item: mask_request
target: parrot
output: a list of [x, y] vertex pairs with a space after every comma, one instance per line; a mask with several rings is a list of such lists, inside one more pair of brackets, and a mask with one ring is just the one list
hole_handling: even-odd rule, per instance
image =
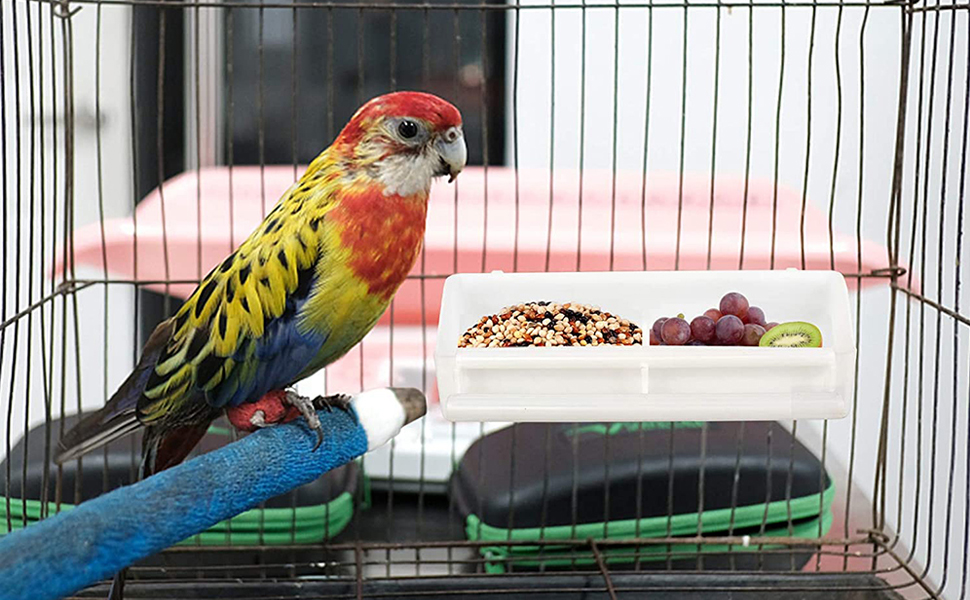
[[[335, 401], [322, 398], [308, 400], [288, 388], [345, 355], [374, 327], [415, 263], [423, 244], [431, 180], [446, 175], [451, 183], [464, 168], [467, 156], [460, 111], [448, 101], [428, 93], [408, 91], [380, 95], [362, 104], [327, 149], [318, 155], [246, 240], [208, 274], [173, 316], [159, 323], [146, 342], [138, 364], [101, 409], [85, 417], [62, 437], [55, 460], [59, 465], [138, 430], [143, 430], [141, 478], [181, 463], [223, 411], [237, 427], [233, 414], [243, 410], [254, 427], [270, 425], [270, 403], [283, 403], [301, 413], [322, 442], [322, 430], [316, 410]], [[336, 396], [338, 407], [347, 409], [346, 397]]]

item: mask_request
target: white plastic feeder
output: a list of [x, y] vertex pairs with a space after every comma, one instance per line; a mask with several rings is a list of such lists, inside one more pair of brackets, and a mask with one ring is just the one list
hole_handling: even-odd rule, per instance
[[[847, 287], [841, 273], [790, 270], [776, 271], [517, 273], [458, 274], [448, 278], [444, 288], [435, 355], [440, 406], [445, 419], [456, 421], [559, 422], [824, 419], [845, 418], [852, 400], [855, 353]], [[714, 306], [727, 291], [741, 292], [773, 322], [808, 321], [822, 331], [823, 348], [795, 348], [660, 346], [458, 348], [460, 335], [484, 316], [516, 303], [539, 301], [590, 304], [638, 324], [646, 334], [655, 319], [684, 313], [689, 319]]]

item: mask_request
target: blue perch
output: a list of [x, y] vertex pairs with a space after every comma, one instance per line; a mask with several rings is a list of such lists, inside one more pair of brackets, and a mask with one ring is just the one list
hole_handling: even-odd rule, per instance
[[286, 424], [264, 428], [235, 442], [143, 480], [83, 503], [77, 507], [0, 538], [0, 600], [50, 600], [61, 598], [113, 575], [117, 571], [276, 496], [295, 489], [387, 442], [406, 424], [425, 414], [426, 404], [423, 394], [413, 389], [384, 389], [362, 392], [351, 401], [352, 415], [340, 410], [318, 412], [325, 433], [323, 444], [313, 453], [318, 438], [302, 418]]

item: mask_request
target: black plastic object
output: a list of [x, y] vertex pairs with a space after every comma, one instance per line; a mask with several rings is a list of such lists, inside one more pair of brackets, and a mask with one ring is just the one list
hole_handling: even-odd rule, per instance
[[[301, 580], [280, 582], [224, 580], [184, 583], [169, 582], [144, 583], [133, 581], [126, 585], [125, 597], [130, 599], [237, 600], [273, 598], [282, 600], [292, 598], [430, 598], [444, 600], [473, 597], [477, 600], [506, 600], [517, 597], [541, 600], [610, 600], [603, 576], [587, 574], [536, 574], [515, 576], [496, 576], [469, 578], [460, 576], [378, 580], [364, 580], [359, 588], [353, 579], [341, 581]], [[613, 573], [610, 578], [617, 597], [629, 600], [774, 600], [782, 596], [801, 600], [902, 600], [883, 580], [871, 575], [846, 573], [832, 574], [688, 574]], [[108, 586], [98, 585], [78, 594], [79, 598], [104, 598]]]
[[[87, 500], [133, 481], [138, 469], [141, 441], [139, 432], [62, 466], [61, 485], [57, 486], [58, 467], [45, 452], [45, 447], [55, 448], [62, 426], [59, 420], [51, 424], [50, 438], [44, 423], [35, 427], [13, 447], [9, 455], [0, 465], [0, 472], [5, 473], [10, 461], [10, 518], [15, 529], [24, 526], [25, 514], [28, 525], [42, 517], [42, 500], [47, 502], [46, 514], [53, 514], [60, 499], [61, 509], [69, 509], [79, 501]], [[354, 509], [354, 494], [358, 487], [359, 469], [354, 461], [288, 493], [272, 498], [259, 508], [248, 511], [201, 534], [187, 540], [182, 544], [233, 545], [308, 543], [332, 539], [350, 522]], [[232, 432], [227, 426], [213, 425], [200, 441], [194, 453], [207, 452], [226, 444]], [[77, 420], [76, 415], [63, 419], [63, 430], [69, 429]], [[0, 513], [6, 522], [7, 503], [0, 503]], [[45, 459], [47, 487], [46, 494], [41, 493], [45, 478]], [[25, 446], [27, 463], [24, 471]]]
[[[708, 423], [691, 422], [661, 423], [521, 424], [482, 437], [467, 450], [452, 479], [451, 490], [464, 522], [468, 539], [497, 542], [495, 546], [483, 548], [483, 555], [497, 562], [510, 555], [537, 552], [537, 547], [501, 545], [504, 540], [614, 538], [719, 535], [785, 536], [815, 538], [826, 533], [831, 523], [830, 505], [835, 489], [817, 458], [777, 423]], [[717, 561], [706, 564], [711, 568], [727, 568], [726, 547], [678, 547], [678, 551], [718, 552]], [[543, 567], [575, 564], [574, 558], [558, 560], [543, 551]], [[661, 559], [666, 548], [652, 545], [645, 558], [639, 553], [635, 561]], [[791, 555], [780, 553], [772, 557], [778, 569], [793, 569]], [[796, 564], [804, 564], [811, 552], [798, 554]], [[703, 525], [698, 527], [700, 510], [704, 513]], [[692, 557], [683, 566], [697, 565]]]

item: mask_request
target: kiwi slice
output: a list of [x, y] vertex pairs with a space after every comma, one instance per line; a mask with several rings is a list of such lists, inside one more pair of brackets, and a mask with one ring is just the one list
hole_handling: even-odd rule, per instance
[[777, 325], [763, 335], [759, 345], [763, 347], [794, 347], [817, 348], [822, 346], [822, 338], [820, 330], [813, 324], [805, 322], [789, 322]]

